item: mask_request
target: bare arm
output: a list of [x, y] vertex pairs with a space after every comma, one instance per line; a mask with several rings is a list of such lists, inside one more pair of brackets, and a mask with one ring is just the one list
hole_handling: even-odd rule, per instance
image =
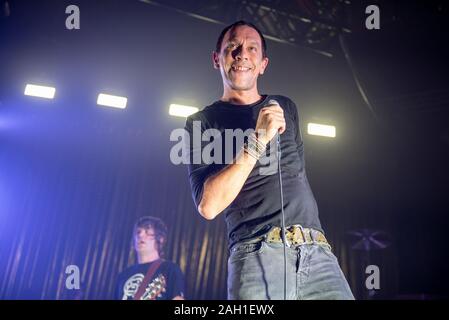
[[203, 187], [203, 193], [201, 201], [198, 207], [198, 210], [203, 217], [209, 220], [213, 219], [227, 207], [237, 196], [253, 168], [257, 160], [241, 150], [238, 154], [235, 160], [235, 163], [229, 165], [219, 172], [206, 180]]
[[[242, 150], [237, 155], [234, 163], [227, 166], [222, 170], [206, 179], [203, 188], [203, 192], [201, 200], [198, 206], [198, 210], [203, 217], [209, 220], [213, 219], [231, 204], [233, 200], [237, 197], [249, 175], [256, 164], [257, 160]], [[282, 108], [273, 106], [260, 109], [256, 126], [256, 132], [258, 132], [258, 139], [266, 145], [275, 136], [277, 132], [283, 133], [285, 130], [285, 121]]]

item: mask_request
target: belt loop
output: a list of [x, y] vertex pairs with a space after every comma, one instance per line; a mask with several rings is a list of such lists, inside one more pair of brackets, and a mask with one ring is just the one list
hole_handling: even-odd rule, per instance
[[304, 233], [303, 227], [302, 225], [298, 225], [301, 233], [302, 234], [302, 238], [304, 242], [305, 245], [307, 242], [307, 240], [305, 236], [305, 231]]
[[310, 238], [312, 242], [312, 244], [316, 244], [317, 242], [316, 243], [316, 238], [314, 233], [314, 229], [311, 229], [309, 228], [308, 232], [310, 236]]
[[314, 229], [309, 228], [308, 231], [310, 238], [312, 242], [312, 244], [315, 244], [316, 242], [316, 238], [314, 234]]
[[314, 229], [311, 229], [310, 232], [310, 236], [312, 240], [313, 243], [316, 244], [318, 243], [317, 238], [318, 240], [317, 235]]
[[[315, 242], [314, 238], [312, 234], [312, 230], [314, 229], [307, 228], [303, 228], [302, 232], [303, 230], [305, 237], [305, 239], [307, 244], [314, 244]], [[311, 241], [308, 241], [309, 240]]]

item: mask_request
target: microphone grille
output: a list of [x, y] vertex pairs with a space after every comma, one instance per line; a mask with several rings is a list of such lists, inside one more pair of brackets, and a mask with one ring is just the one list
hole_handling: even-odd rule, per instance
[[270, 99], [268, 102], [268, 105], [279, 105], [278, 101], [274, 99]]

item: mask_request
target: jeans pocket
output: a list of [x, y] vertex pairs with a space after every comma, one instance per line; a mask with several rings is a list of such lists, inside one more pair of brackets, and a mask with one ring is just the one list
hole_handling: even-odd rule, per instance
[[262, 253], [265, 247], [265, 242], [263, 241], [258, 241], [260, 242], [252, 243], [247, 243], [237, 244], [232, 250], [230, 256], [230, 260], [239, 260], [243, 259]]

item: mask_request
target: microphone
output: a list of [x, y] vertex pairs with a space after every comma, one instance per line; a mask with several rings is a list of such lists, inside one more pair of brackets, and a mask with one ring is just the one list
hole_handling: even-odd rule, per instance
[[266, 105], [267, 106], [273, 105], [277, 105], [280, 106], [277, 100], [273, 99], [270, 99]]
[[[280, 107], [280, 105], [277, 100], [273, 99], [270, 99], [266, 105], [266, 107], [272, 106], [276, 106], [276, 105]], [[277, 152], [279, 156], [281, 151], [280, 148], [280, 138], [279, 129], [276, 135], [277, 145]]]

